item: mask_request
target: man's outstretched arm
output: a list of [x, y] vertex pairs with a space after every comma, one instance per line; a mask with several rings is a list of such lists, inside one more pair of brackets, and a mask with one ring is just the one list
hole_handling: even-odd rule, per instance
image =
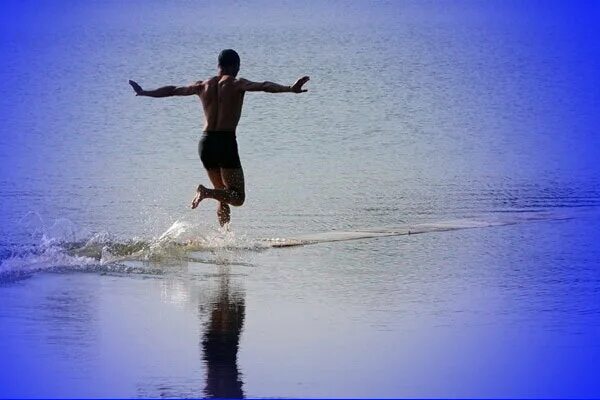
[[143, 90], [141, 86], [134, 81], [130, 80], [129, 79], [129, 83], [133, 88], [137, 96], [144, 96], [160, 98], [160, 97], [181, 96], [187, 96], [191, 95], [200, 94], [201, 88], [201, 82], [197, 82], [189, 86], [183, 86], [179, 87], [175, 86], [167, 86], [163, 87], [153, 90]]
[[304, 76], [296, 81], [292, 86], [286, 86], [271, 82], [266, 81], [264, 82], [254, 82], [244, 79], [239, 79], [241, 91], [260, 91], [272, 93], [280, 93], [287, 92], [300, 93], [307, 92], [307, 90], [301, 87], [310, 79], [308, 76]]

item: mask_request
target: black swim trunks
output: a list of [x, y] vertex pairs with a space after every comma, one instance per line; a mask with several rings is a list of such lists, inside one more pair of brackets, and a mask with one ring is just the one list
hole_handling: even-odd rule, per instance
[[241, 163], [239, 158], [237, 142], [235, 132], [223, 131], [204, 131], [198, 146], [198, 153], [203, 164], [206, 169], [226, 168], [230, 169], [241, 168]]

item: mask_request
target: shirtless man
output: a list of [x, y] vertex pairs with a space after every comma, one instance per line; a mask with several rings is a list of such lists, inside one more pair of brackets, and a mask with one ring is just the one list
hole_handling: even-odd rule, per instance
[[144, 90], [134, 81], [129, 81], [137, 96], [162, 97], [198, 95], [202, 103], [205, 117], [204, 131], [199, 143], [198, 151], [202, 162], [215, 189], [207, 188], [200, 184], [191, 205], [194, 210], [204, 198], [212, 198], [219, 202], [217, 214], [220, 225], [226, 225], [230, 220], [230, 205], [241, 206], [245, 200], [245, 191], [244, 176], [239, 157], [235, 131], [240, 118], [245, 92], [259, 91], [273, 93], [291, 92], [296, 93], [307, 92], [302, 87], [309, 79], [308, 75], [300, 78], [291, 87], [269, 82], [253, 82], [242, 78], [236, 79], [240, 66], [240, 57], [233, 49], [225, 49], [218, 56], [218, 76], [183, 87], [167, 86], [154, 90]]

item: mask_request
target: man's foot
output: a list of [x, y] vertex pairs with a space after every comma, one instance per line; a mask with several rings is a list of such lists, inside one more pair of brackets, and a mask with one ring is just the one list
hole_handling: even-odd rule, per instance
[[217, 210], [217, 214], [220, 226], [222, 226], [222, 227], [226, 224], [230, 222], [230, 208], [228, 204], [224, 203], [220, 203], [220, 204]]
[[204, 198], [206, 198], [206, 193], [207, 189], [202, 185], [200, 184], [197, 189], [197, 193], [192, 201], [191, 208], [195, 209]]

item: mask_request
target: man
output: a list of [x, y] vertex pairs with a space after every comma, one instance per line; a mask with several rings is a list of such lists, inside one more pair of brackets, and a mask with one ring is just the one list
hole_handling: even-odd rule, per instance
[[230, 220], [230, 205], [241, 206], [245, 200], [245, 191], [244, 176], [239, 157], [235, 131], [240, 118], [245, 93], [255, 91], [274, 93], [290, 92], [295, 93], [307, 92], [302, 87], [309, 79], [308, 75], [300, 78], [291, 87], [269, 82], [254, 82], [241, 78], [236, 78], [240, 68], [240, 57], [233, 49], [225, 49], [218, 56], [218, 76], [183, 87], [167, 86], [154, 90], [144, 90], [135, 81], [128, 81], [138, 96], [162, 97], [198, 95], [202, 103], [205, 117], [204, 131], [199, 143], [198, 151], [202, 162], [215, 189], [207, 188], [200, 184], [191, 205], [194, 210], [204, 198], [212, 198], [219, 202], [217, 214], [220, 225], [226, 225]]

